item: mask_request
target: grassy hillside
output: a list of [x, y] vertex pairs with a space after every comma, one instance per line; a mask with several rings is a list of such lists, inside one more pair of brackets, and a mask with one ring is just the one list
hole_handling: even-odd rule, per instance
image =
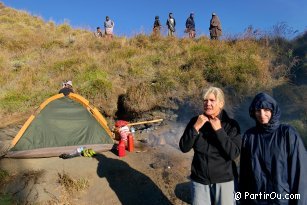
[[5, 116], [10, 113], [32, 111], [46, 98], [58, 92], [62, 81], [72, 78], [76, 92], [84, 96], [101, 109], [104, 114], [114, 117], [117, 110], [119, 98], [125, 110], [134, 113], [139, 113], [161, 107], [168, 108], [172, 106], [174, 101], [180, 101], [187, 98], [192, 99], [200, 93], [203, 86], [209, 83], [229, 88], [239, 94], [252, 94], [260, 90], [270, 89], [284, 80], [282, 75], [277, 79], [272, 77], [271, 73], [274, 54], [269, 47], [259, 41], [247, 40], [211, 41], [205, 37], [194, 40], [138, 35], [132, 38], [118, 37], [111, 41], [94, 37], [90, 31], [72, 29], [69, 24], [56, 25], [52, 22], [44, 22], [41, 18], [32, 16], [25, 12], [14, 10], [1, 5], [0, 14], [0, 44], [1, 48], [0, 59], [0, 114]]

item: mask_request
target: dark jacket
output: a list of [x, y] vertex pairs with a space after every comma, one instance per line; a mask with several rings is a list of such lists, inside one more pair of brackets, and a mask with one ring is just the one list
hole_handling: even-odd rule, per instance
[[59, 94], [62, 93], [66, 96], [70, 94], [69, 93], [73, 92], [72, 93], [74, 92], [72, 88], [65, 87], [63, 88], [59, 91]]
[[203, 127], [199, 131], [199, 135], [193, 126], [197, 120], [198, 116], [191, 119], [186, 128], [183, 135], [180, 140], [179, 145], [182, 152], [187, 152], [194, 148], [194, 155], [191, 168], [191, 178], [193, 181], [207, 185], [210, 184], [226, 182], [233, 180], [234, 178], [233, 166], [234, 166], [233, 160], [239, 156], [241, 144], [240, 129], [238, 123], [234, 120], [229, 118], [226, 112], [223, 110], [218, 117], [221, 120], [222, 128], [216, 131], [214, 131], [210, 123], [206, 122]]
[[[252, 194], [272, 194], [278, 196], [274, 199], [259, 197], [253, 200], [249, 198], [242, 197], [242, 204], [246, 204], [250, 205], [257, 204], [261, 204], [269, 205], [274, 204], [283, 205], [296, 204], [307, 205], [306, 197], [307, 189], [306, 184], [307, 176], [306, 161], [307, 163], [306, 150], [298, 134], [292, 126], [280, 124], [279, 120], [280, 116], [280, 110], [275, 100], [270, 96], [264, 93], [259, 93], [254, 99], [250, 107], [250, 116], [255, 119], [255, 110], [260, 109], [269, 109], [273, 112], [271, 118], [267, 126], [256, 122], [256, 126], [246, 131], [243, 138], [240, 166], [240, 190], [243, 196], [245, 192]], [[294, 200], [282, 199], [287, 194], [300, 194], [300, 200]]]
[[195, 23], [194, 18], [190, 16], [186, 21], [186, 28], [191, 30], [195, 31]]
[[160, 28], [161, 26], [160, 20], [159, 19], [155, 19], [154, 24], [154, 26], [152, 27], [156, 28], [156, 27]]

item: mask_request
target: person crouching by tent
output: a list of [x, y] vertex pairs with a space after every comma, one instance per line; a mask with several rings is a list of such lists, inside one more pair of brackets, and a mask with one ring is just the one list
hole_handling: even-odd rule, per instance
[[118, 120], [115, 124], [115, 134], [119, 135], [119, 137], [115, 137], [115, 139], [124, 141], [124, 142], [127, 147], [128, 135], [130, 134], [130, 130], [128, 126], [128, 122], [123, 120]]
[[70, 92], [74, 93], [74, 91], [72, 85], [72, 81], [66, 81], [68, 82], [64, 82], [62, 85], [62, 89], [60, 89], [59, 94], [62, 93], [66, 96], [70, 94], [68, 93], [72, 93]]
[[114, 23], [109, 17], [110, 16], [106, 16], [106, 19], [104, 23], [105, 33], [106, 37], [110, 39], [114, 38], [113, 37], [113, 33]]

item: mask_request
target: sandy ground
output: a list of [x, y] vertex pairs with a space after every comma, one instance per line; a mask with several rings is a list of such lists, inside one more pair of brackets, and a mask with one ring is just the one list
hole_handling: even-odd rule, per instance
[[[14, 199], [19, 201], [19, 204], [32, 204], [36, 203], [43, 204], [102, 204], [100, 205], [120, 204], [187, 204], [190, 197], [188, 173], [190, 173], [190, 165], [193, 152], [184, 154], [179, 151], [178, 144], [179, 138], [178, 133], [182, 132], [183, 128], [172, 130], [170, 126], [165, 126], [147, 133], [137, 133], [137, 137], [135, 152], [132, 153], [126, 152], [126, 157], [120, 158], [116, 155], [116, 151], [105, 152], [98, 155], [94, 158], [79, 157], [65, 160], [55, 157], [51, 158], [29, 159], [14, 159], [4, 158], [0, 160], [0, 168], [6, 170], [13, 176], [11, 181], [4, 186], [2, 190], [13, 195]], [[59, 175], [66, 174], [74, 180], [83, 179], [88, 182], [88, 187], [80, 191], [69, 193], [59, 182]], [[14, 131], [6, 129], [6, 135], [11, 132], [13, 135]]]

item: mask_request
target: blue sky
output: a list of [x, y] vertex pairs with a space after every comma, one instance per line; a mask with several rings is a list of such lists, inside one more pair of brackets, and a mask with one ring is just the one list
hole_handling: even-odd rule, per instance
[[185, 21], [191, 11], [195, 13], [196, 30], [198, 35], [209, 35], [208, 29], [212, 11], [216, 12], [221, 21], [224, 34], [234, 35], [242, 32], [250, 25], [257, 29], [268, 31], [277, 23], [284, 22], [294, 30], [302, 32], [307, 30], [307, 0], [224, 0], [207, 1], [205, 0], [191, 0], [187, 1], [179, 0], [156, 0], [152, 1], [148, 0], [111, 0], [107, 1], [99, 0], [0, 0], [7, 6], [20, 10], [24, 10], [33, 15], [40, 16], [47, 21], [51, 20], [58, 24], [67, 22], [75, 28], [82, 28], [94, 31], [97, 26], [102, 26], [106, 15], [108, 15], [115, 23], [114, 34], [122, 36], [131, 36], [142, 32], [149, 33], [151, 32], [155, 16], [158, 15], [164, 27], [169, 12], [173, 12], [175, 18], [177, 23], [177, 36], [183, 36]]

